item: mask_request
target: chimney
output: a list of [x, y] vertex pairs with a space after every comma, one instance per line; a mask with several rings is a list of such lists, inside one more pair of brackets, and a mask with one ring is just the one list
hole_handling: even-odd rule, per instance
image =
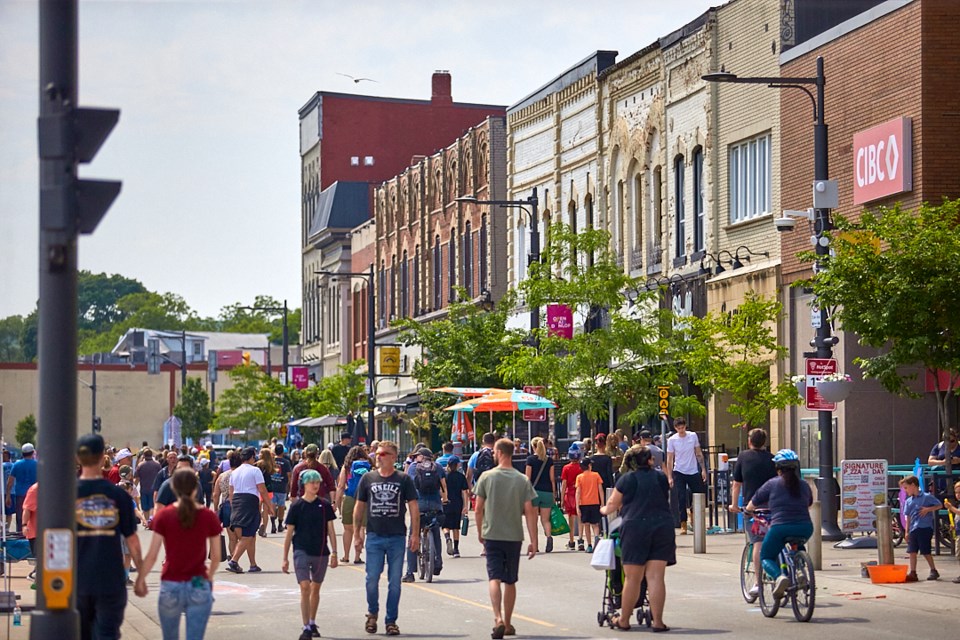
[[448, 70], [436, 70], [432, 76], [432, 96], [431, 101], [434, 106], [448, 105], [452, 105], [451, 80], [451, 76]]

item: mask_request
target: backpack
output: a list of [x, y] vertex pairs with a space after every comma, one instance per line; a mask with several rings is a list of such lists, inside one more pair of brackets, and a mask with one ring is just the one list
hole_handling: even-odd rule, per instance
[[359, 483], [363, 475], [371, 470], [371, 465], [369, 461], [365, 460], [355, 460], [351, 465], [350, 471], [349, 471], [345, 490], [345, 494], [350, 497], [355, 497]]
[[439, 466], [433, 460], [428, 460], [417, 463], [415, 479], [415, 485], [420, 496], [431, 496], [439, 494], [441, 487]]
[[474, 483], [478, 482], [482, 473], [488, 470], [492, 469], [496, 466], [493, 455], [492, 449], [486, 448], [482, 448], [478, 454], [475, 464], [473, 479]]

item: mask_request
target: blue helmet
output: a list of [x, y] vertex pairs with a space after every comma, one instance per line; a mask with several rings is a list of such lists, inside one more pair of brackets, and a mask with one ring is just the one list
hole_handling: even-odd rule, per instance
[[796, 453], [790, 449], [781, 449], [774, 455], [773, 460], [776, 465], [781, 466], [795, 466], [799, 465], [799, 459]]

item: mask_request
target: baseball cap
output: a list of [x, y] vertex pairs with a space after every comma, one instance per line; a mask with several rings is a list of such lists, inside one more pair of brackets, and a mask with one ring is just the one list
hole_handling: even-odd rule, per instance
[[34, 453], [35, 449], [34, 445], [28, 442], [23, 445], [21, 449], [22, 453], [25, 454]]
[[119, 472], [120, 476], [125, 476], [131, 473], [132, 469], [129, 465], [123, 465], [119, 467]]
[[457, 465], [461, 464], [462, 460], [457, 456], [453, 456], [448, 459], [447, 464], [449, 466], [455, 464]]
[[98, 434], [85, 434], [78, 439], [77, 444], [77, 453], [82, 454], [103, 455], [105, 447], [103, 438]]
[[307, 445], [304, 449], [304, 455], [310, 455], [315, 456], [319, 454], [319, 448], [316, 444], [312, 443]]
[[132, 452], [128, 448], [124, 448], [117, 452], [115, 459], [120, 460], [129, 457], [133, 456]]
[[432, 457], [433, 455], [432, 451], [425, 447], [421, 447], [417, 452], [418, 455], [421, 455], [427, 457]]
[[275, 445], [274, 449], [274, 453], [278, 455], [283, 454], [285, 450], [284, 445], [279, 443]]
[[243, 449], [241, 453], [241, 460], [245, 461], [252, 459], [256, 456], [256, 448], [252, 447], [248, 447]]
[[349, 438], [352, 439], [352, 435], [351, 433], [347, 431], [343, 431], [340, 435], [340, 440]]
[[652, 439], [652, 433], [648, 430], [643, 430], [639, 433], [639, 437], [642, 439]]
[[211, 463], [210, 462], [209, 458], [204, 458], [200, 459], [200, 465], [203, 466], [207, 466]]

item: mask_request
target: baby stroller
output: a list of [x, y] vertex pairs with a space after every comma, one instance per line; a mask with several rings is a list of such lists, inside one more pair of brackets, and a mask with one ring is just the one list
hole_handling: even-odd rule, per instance
[[[608, 522], [607, 518], [603, 517], [601, 521], [602, 530], [604, 537], [614, 540], [615, 546], [615, 569], [605, 571], [605, 581], [604, 592], [600, 610], [597, 615], [598, 627], [606, 625], [613, 629], [613, 616], [618, 613], [621, 608], [624, 577], [619, 539], [620, 517], [616, 518], [612, 524]], [[645, 577], [641, 584], [639, 596], [635, 605], [637, 625], [652, 627], [652, 615], [647, 597], [647, 582]]]

